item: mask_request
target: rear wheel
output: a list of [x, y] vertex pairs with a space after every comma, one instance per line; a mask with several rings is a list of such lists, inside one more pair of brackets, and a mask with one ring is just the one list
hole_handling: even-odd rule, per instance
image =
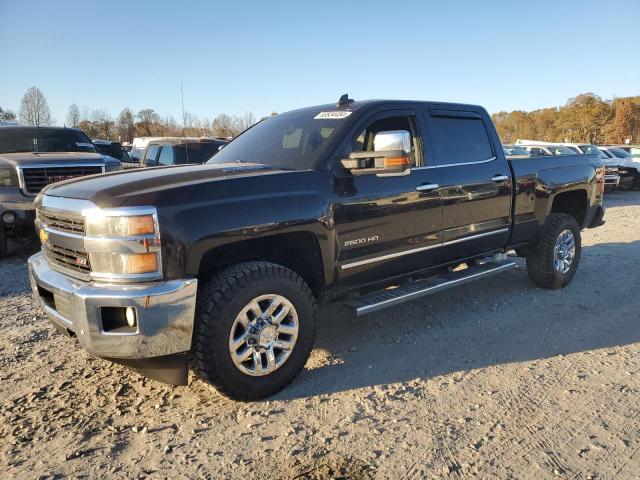
[[224, 395], [240, 400], [254, 400], [270, 396], [288, 385], [300, 372], [307, 360], [314, 342], [316, 326], [315, 302], [309, 287], [297, 274], [282, 266], [264, 262], [250, 262], [231, 267], [213, 278], [202, 287], [198, 294], [196, 320], [193, 345], [193, 368], [199, 376], [216, 387]]
[[528, 273], [533, 282], [542, 287], [552, 289], [560, 289], [569, 284], [576, 272], [579, 263], [581, 252], [581, 242], [580, 229], [574, 217], [568, 214], [552, 213], [548, 218], [543, 228], [542, 235], [533, 254], [526, 257]]

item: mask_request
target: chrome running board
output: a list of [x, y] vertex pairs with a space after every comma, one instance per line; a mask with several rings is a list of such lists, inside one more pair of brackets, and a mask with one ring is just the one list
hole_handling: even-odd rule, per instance
[[370, 293], [344, 303], [353, 307], [357, 316], [360, 316], [431, 294], [488, 277], [514, 268], [516, 264], [510, 260], [492, 261], [469, 267], [463, 270], [450, 272], [439, 276], [413, 282], [409, 284]]

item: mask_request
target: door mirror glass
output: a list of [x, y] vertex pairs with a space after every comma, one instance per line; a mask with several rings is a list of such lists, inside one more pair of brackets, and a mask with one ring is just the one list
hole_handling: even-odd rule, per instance
[[374, 152], [396, 151], [400, 150], [404, 152], [408, 155], [411, 153], [411, 136], [409, 132], [404, 130], [397, 130], [393, 131], [383, 131], [376, 134], [374, 138]]

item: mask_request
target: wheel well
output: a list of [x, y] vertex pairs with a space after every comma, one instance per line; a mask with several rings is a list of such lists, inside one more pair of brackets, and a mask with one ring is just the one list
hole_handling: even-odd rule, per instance
[[551, 213], [563, 213], [571, 215], [575, 218], [579, 226], [583, 227], [585, 221], [587, 209], [587, 192], [583, 190], [573, 190], [575, 191], [564, 192], [557, 195], [554, 199], [553, 204], [551, 209]]
[[303, 278], [317, 297], [322, 288], [324, 279], [322, 257], [318, 241], [315, 235], [309, 232], [297, 232], [242, 241], [218, 247], [206, 252], [200, 263], [198, 277], [202, 282], [211, 278], [219, 272], [233, 265], [240, 263], [252, 261], [265, 261], [281, 265], [295, 272]]

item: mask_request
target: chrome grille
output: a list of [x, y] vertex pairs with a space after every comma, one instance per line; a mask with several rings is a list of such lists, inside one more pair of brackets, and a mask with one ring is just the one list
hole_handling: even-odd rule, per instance
[[75, 215], [68, 213], [61, 213], [48, 210], [44, 210], [37, 208], [37, 216], [43, 224], [61, 231], [77, 234], [84, 235], [85, 231], [85, 220], [83, 216], [79, 215]]
[[91, 270], [88, 255], [84, 252], [77, 251], [65, 248], [54, 244], [47, 243], [42, 245], [42, 250], [49, 261], [62, 267], [83, 274], [89, 274]]
[[65, 180], [93, 174], [103, 173], [104, 170], [102, 165], [69, 165], [65, 166], [48, 166], [26, 167], [20, 167], [24, 193], [33, 195], [38, 193], [47, 185]]

